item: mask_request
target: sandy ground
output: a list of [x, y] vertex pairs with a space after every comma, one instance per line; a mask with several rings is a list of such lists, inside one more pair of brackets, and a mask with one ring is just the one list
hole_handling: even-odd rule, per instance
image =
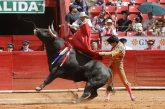
[[[134, 95], [136, 96], [136, 101], [132, 102], [129, 97], [127, 92], [122, 90], [123, 91], [116, 91], [115, 95], [112, 96], [110, 101], [105, 101], [104, 96], [105, 95], [105, 91], [99, 91], [99, 95], [98, 97], [91, 101], [75, 104], [72, 103], [73, 99], [73, 94], [70, 92], [50, 93], [1, 93], [0, 96], [0, 109], [165, 109], [165, 90], [142, 90], [134, 91]], [[78, 93], [79, 97], [82, 93], [83, 92], [75, 92], [73, 93]]]

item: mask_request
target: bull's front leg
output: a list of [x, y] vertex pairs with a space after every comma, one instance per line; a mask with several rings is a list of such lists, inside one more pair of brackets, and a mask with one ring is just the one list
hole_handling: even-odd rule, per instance
[[45, 81], [35, 88], [36, 91], [41, 91], [44, 87], [50, 83], [56, 78], [57, 78], [57, 72], [58, 68], [56, 67], [54, 68], [53, 68], [48, 76], [45, 80]]

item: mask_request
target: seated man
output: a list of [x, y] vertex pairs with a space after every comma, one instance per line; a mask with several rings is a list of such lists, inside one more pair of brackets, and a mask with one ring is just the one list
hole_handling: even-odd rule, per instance
[[117, 22], [118, 31], [120, 31], [124, 32], [125, 31], [126, 32], [132, 30], [132, 21], [128, 19], [129, 12], [127, 11], [129, 10], [126, 10], [121, 12], [123, 14], [123, 18], [119, 19]]
[[79, 17], [79, 13], [76, 6], [74, 5], [70, 5], [69, 8], [69, 13], [67, 14], [65, 19], [70, 26], [73, 22], [75, 22]]
[[92, 21], [93, 26], [93, 30], [97, 32], [101, 32], [103, 27], [105, 24], [106, 17], [105, 19], [106, 12], [105, 11], [101, 11], [99, 14], [99, 16], [95, 16]]
[[88, 17], [85, 12], [80, 12], [79, 19], [78, 19], [69, 27], [74, 30], [75, 30], [75, 31], [79, 29], [79, 28], [82, 24], [86, 24], [87, 23], [91, 28], [92, 26], [92, 24], [90, 19], [88, 19]]
[[12, 52], [14, 49], [14, 44], [10, 43], [8, 43], [7, 47], [7, 51], [10, 52]]
[[144, 20], [143, 25], [143, 29], [145, 30], [152, 31], [152, 30], [154, 26], [156, 21], [153, 17], [153, 16], [152, 12], [149, 12], [148, 15], [148, 19]]
[[27, 52], [32, 52], [33, 50], [29, 48], [30, 44], [31, 43], [27, 40], [24, 40], [22, 43], [22, 47], [20, 51]]

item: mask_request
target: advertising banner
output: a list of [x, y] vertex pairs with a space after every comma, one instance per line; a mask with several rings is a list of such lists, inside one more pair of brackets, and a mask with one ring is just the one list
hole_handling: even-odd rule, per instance
[[[120, 38], [118, 39], [123, 38], [127, 39], [126, 47], [127, 46], [131, 48], [133, 49], [131, 50], [143, 50], [147, 48], [147, 41], [149, 40], [153, 40], [155, 41], [154, 46], [154, 48], [162, 50], [165, 50], [165, 37], [157, 37], [159, 36], [155, 37], [157, 36], [150, 37], [132, 36], [128, 36], [124, 37], [118, 37]], [[106, 37], [102, 37], [102, 50], [111, 50], [111, 47], [109, 43], [108, 45], [106, 41], [108, 37], [104, 36]]]

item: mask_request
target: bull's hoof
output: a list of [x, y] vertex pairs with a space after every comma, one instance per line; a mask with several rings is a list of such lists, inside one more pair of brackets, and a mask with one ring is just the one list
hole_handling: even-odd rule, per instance
[[35, 90], [39, 92], [40, 90], [41, 92], [42, 88], [38, 86], [38, 87], [35, 88]]
[[90, 98], [91, 94], [83, 94], [81, 97], [76, 100], [76, 104], [77, 103], [88, 101], [88, 98]]
[[34, 89], [39, 92], [40, 91], [46, 86], [43, 84], [42, 84], [38, 86]]

